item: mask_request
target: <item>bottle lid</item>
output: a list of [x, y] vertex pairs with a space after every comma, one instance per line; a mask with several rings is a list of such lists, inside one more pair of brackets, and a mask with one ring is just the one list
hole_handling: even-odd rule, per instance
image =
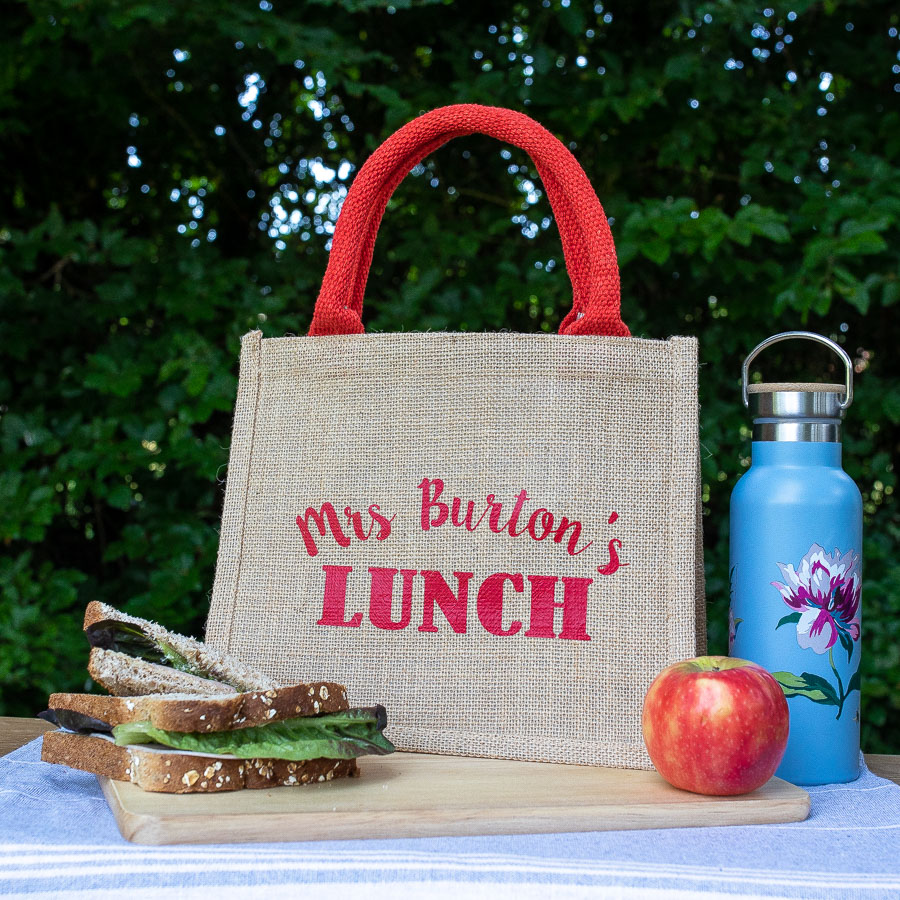
[[[840, 426], [844, 412], [853, 401], [853, 365], [845, 350], [826, 337], [814, 333], [797, 331], [774, 335], [760, 343], [745, 359], [742, 369], [742, 389], [744, 405], [749, 408], [754, 419], [753, 441], [813, 441], [840, 442]], [[840, 357], [845, 367], [845, 383], [773, 382], [749, 385], [749, 368], [751, 363], [762, 350], [775, 343], [794, 338], [809, 340], [826, 345]]]
[[846, 393], [844, 385], [825, 383], [775, 382], [748, 385], [749, 408], [753, 417], [800, 418], [817, 418], [842, 419], [845, 409], [842, 405]]

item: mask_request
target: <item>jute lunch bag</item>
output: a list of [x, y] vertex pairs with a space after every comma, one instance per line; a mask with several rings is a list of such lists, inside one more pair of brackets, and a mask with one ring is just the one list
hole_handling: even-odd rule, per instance
[[[462, 104], [429, 112], [394, 133], [364, 164], [345, 199], [309, 336], [263, 339], [259, 331], [244, 336], [219, 554], [206, 639], [285, 682], [331, 680], [344, 683], [354, 704], [384, 703], [388, 711], [388, 734], [400, 749], [570, 763], [651, 768], [641, 740], [640, 709], [649, 682], [664, 665], [703, 652], [705, 637], [698, 480], [697, 345], [691, 337], [660, 341], [632, 338], [620, 317], [618, 268], [608, 222], [586, 175], [564, 145], [530, 118], [510, 110]], [[536, 165], [558, 224], [575, 299], [557, 334], [439, 333], [365, 334], [359, 315], [378, 226], [392, 191], [412, 167], [450, 138], [480, 132], [527, 150]]]

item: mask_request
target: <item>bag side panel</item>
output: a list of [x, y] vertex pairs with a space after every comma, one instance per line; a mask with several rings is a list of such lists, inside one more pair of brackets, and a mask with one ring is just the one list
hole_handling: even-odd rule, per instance
[[249, 478], [260, 395], [260, 357], [262, 331], [253, 331], [242, 337], [238, 386], [233, 425], [217, 563], [210, 610], [206, 626], [206, 640], [216, 646], [228, 646], [231, 640], [231, 631], [242, 562], [243, 539], [248, 503]]
[[[674, 417], [671, 476], [668, 483], [671, 492], [670, 511], [667, 517], [669, 546], [667, 556], [672, 562], [670, 597], [680, 599], [670, 619], [669, 650], [678, 659], [690, 658], [705, 650], [705, 605], [701, 509], [699, 504], [699, 423], [698, 386], [698, 341], [691, 337], [675, 337], [666, 342], [673, 356], [673, 370], [676, 374], [672, 410]], [[689, 593], [685, 593], [684, 586], [689, 586]]]
[[696, 655], [705, 655], [707, 651], [707, 619], [705, 581], [704, 546], [702, 500], [702, 478], [698, 451], [696, 470], [695, 504], [696, 508], [695, 563], [696, 614], [695, 618], [696, 638]]

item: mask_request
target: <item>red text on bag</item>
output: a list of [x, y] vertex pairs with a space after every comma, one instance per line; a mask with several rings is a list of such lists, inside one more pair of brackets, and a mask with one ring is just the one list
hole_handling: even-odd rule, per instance
[[418, 486], [422, 493], [420, 521], [421, 529], [425, 531], [442, 526], [449, 521], [456, 527], [464, 527], [469, 531], [475, 531], [487, 517], [489, 530], [499, 535], [505, 531], [514, 539], [526, 534], [535, 541], [543, 541], [552, 535], [553, 541], [558, 544], [564, 541], [568, 531], [567, 551], [570, 556], [577, 556], [592, 546], [593, 540], [578, 548], [582, 525], [580, 521], [567, 519], [564, 515], [555, 520], [554, 515], [545, 508], [539, 507], [530, 514], [525, 525], [518, 527], [524, 504], [530, 499], [525, 489], [519, 492], [507, 521], [502, 524], [503, 504], [497, 501], [493, 492], [486, 495], [483, 510], [476, 521], [474, 517], [476, 505], [472, 500], [467, 501], [465, 514], [462, 510], [462, 499], [454, 496], [450, 504], [439, 499], [444, 491], [444, 480], [423, 478]]
[[[477, 619], [486, 632], [501, 637], [517, 635], [524, 626], [523, 621], [511, 618], [504, 623], [504, 592], [508, 589], [521, 595], [526, 592], [526, 579], [530, 596], [528, 627], [523, 633], [525, 637], [591, 641], [586, 629], [588, 590], [594, 579], [503, 572], [488, 575], [478, 587], [475, 603]], [[465, 634], [468, 628], [471, 572], [454, 572], [455, 590], [438, 571], [369, 567], [369, 620], [377, 629], [402, 630], [412, 623], [414, 587], [420, 613], [416, 617], [418, 631], [428, 633], [438, 632], [435, 606], [454, 633]], [[353, 566], [323, 565], [325, 580], [322, 615], [316, 624], [323, 626], [362, 627], [363, 611], [347, 612], [347, 587]], [[401, 581], [399, 616], [394, 617], [394, 583], [399, 573]], [[556, 631], [556, 609], [561, 610], [560, 631]], [[562, 581], [562, 599], [557, 599], [557, 584]], [[416, 586], [416, 576], [421, 576], [421, 584]]]
[[[311, 556], [316, 556], [319, 551], [309, 523], [314, 524], [320, 536], [325, 536], [328, 529], [340, 547], [348, 547], [351, 542], [350, 536], [345, 533], [333, 505], [329, 502], [324, 502], [318, 511], [313, 507], [308, 507], [303, 515], [296, 516], [296, 522], [301, 532], [307, 552]], [[376, 540], [383, 541], [390, 535], [392, 522], [396, 516], [386, 517], [380, 511], [379, 505], [373, 503], [368, 507], [369, 525], [367, 531], [363, 525], [363, 514], [346, 506], [344, 512], [348, 526], [352, 526], [353, 532], [357, 539], [364, 541], [370, 538], [376, 525], [379, 529], [375, 536]]]

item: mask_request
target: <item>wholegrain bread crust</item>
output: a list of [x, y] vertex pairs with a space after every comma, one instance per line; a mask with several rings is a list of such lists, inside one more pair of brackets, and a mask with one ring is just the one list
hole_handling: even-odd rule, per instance
[[172, 793], [218, 793], [246, 788], [257, 789], [325, 782], [336, 778], [359, 775], [355, 759], [339, 760], [319, 759], [301, 762], [270, 759], [242, 759], [214, 757], [151, 750], [139, 745], [120, 747], [106, 739], [63, 731], [44, 733], [41, 759], [46, 762], [61, 764], [120, 781], [131, 782], [146, 791]]
[[169, 645], [193, 664], [207, 677], [231, 686], [238, 691], [265, 690], [276, 687], [277, 682], [261, 672], [252, 668], [233, 655], [219, 652], [195, 639], [169, 631], [157, 623], [129, 615], [99, 601], [92, 601], [86, 606], [83, 629], [99, 622], [110, 619], [137, 625], [156, 638]]
[[213, 695], [230, 695], [236, 693], [234, 688], [222, 683], [183, 672], [170, 667], [135, 658], [120, 652], [95, 647], [91, 649], [88, 666], [88, 672], [93, 680], [113, 695], [127, 697], [151, 694], [182, 693]]
[[254, 691], [214, 697], [190, 694], [163, 694], [129, 697], [118, 697], [83, 694], [57, 693], [50, 696], [48, 704], [50, 710], [70, 710], [99, 720], [113, 727], [127, 722], [148, 721], [156, 728], [179, 732], [206, 732], [234, 730], [293, 718], [337, 712], [349, 708], [346, 692], [341, 684], [329, 682], [315, 682], [262, 691]]

